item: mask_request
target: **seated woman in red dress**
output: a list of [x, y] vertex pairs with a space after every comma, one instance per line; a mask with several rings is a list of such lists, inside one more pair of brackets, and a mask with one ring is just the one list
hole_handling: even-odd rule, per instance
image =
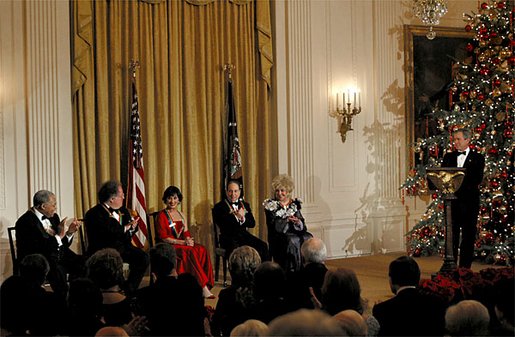
[[208, 290], [214, 286], [213, 270], [209, 255], [205, 247], [195, 243], [189, 232], [186, 220], [183, 215], [177, 208], [183, 197], [179, 188], [175, 186], [170, 186], [164, 191], [162, 199], [166, 206], [158, 215], [156, 227], [156, 233], [159, 240], [171, 244], [175, 247], [177, 254], [177, 274], [189, 273], [196, 277], [203, 290], [204, 297], [209, 298], [214, 298], [214, 295]]

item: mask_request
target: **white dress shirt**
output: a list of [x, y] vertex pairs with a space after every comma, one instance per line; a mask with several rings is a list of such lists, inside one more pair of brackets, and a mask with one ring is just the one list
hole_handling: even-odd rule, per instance
[[461, 168], [463, 167], [467, 157], [470, 151], [470, 148], [468, 148], [465, 150], [465, 154], [459, 154], [457, 158], [457, 167]]

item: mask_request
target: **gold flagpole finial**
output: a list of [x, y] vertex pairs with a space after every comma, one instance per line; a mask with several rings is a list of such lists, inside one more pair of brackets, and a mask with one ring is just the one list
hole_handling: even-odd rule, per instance
[[136, 76], [136, 69], [140, 67], [140, 65], [139, 61], [132, 59], [131, 60], [129, 66], [129, 70], [132, 74], [133, 78], [137, 77]]
[[236, 69], [234, 68], [236, 67], [232, 64], [229, 63], [225, 64], [224, 63], [223, 68], [224, 72], [226, 73], [229, 79], [232, 79], [232, 70]]

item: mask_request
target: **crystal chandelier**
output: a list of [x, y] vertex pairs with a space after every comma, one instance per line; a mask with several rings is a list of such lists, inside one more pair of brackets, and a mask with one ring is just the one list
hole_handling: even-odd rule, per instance
[[447, 4], [446, 0], [413, 0], [413, 11], [416, 17], [417, 17], [426, 25], [430, 26], [429, 32], [426, 35], [427, 38], [431, 40], [435, 38], [436, 34], [433, 30], [433, 26], [439, 24], [441, 17], [447, 13]]

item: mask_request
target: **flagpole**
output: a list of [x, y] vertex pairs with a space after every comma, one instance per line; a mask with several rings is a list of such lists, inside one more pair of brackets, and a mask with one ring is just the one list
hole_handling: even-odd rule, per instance
[[138, 223], [138, 230], [132, 238], [133, 243], [140, 247], [144, 247], [147, 242], [151, 245], [152, 243], [150, 231], [148, 224], [146, 207], [145, 192], [144, 166], [143, 161], [143, 150], [138, 99], [136, 84], [136, 70], [140, 65], [139, 61], [132, 59], [129, 65], [129, 70], [132, 75], [130, 88], [131, 96], [131, 101], [129, 123], [129, 134], [128, 158], [129, 162], [128, 169], [128, 177], [126, 201], [127, 208], [132, 211], [134, 217], [139, 216]]
[[[136, 70], [141, 66], [138, 60], [131, 59], [128, 67], [130, 79], [129, 88], [129, 92], [132, 97], [132, 86], [135, 85], [136, 74]], [[130, 169], [133, 165], [128, 162], [127, 169], [128, 172], [126, 180], [127, 191], [127, 195], [131, 195], [132, 191], [132, 181]], [[130, 135], [132, 126], [131, 118], [129, 116], [128, 123], [128, 130]], [[126, 198], [125, 201], [126, 206], [129, 210], [131, 207], [130, 202], [131, 202], [130, 198]], [[132, 161], [131, 155], [128, 155], [128, 161]], [[132, 105], [133, 98], [131, 97], [130, 105]]]
[[224, 192], [228, 181], [235, 180], [239, 182], [240, 190], [241, 191], [240, 198], [243, 198], [244, 194], [243, 184], [242, 169], [241, 155], [237, 127], [236, 108], [234, 98], [234, 91], [232, 79], [232, 72], [235, 68], [234, 65], [227, 63], [223, 67], [226, 77], [226, 105], [225, 103], [226, 123], [223, 147], [223, 165], [222, 169], [223, 175], [221, 185], [222, 183], [222, 197], [224, 197]]

